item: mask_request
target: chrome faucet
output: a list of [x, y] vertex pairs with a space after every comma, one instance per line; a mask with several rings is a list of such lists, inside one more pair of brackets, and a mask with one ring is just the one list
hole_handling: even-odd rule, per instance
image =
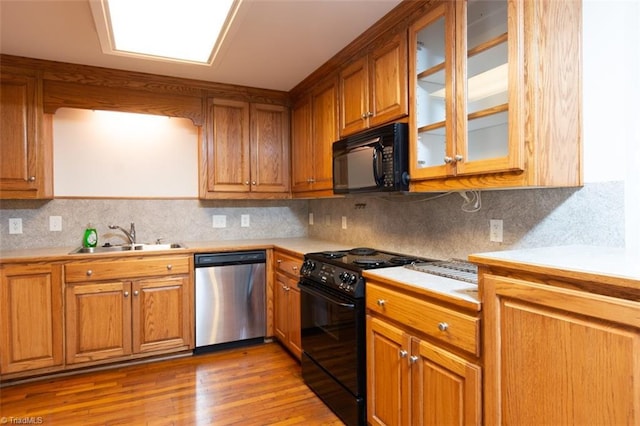
[[118, 229], [124, 233], [128, 239], [130, 244], [132, 245], [136, 244], [136, 236], [135, 225], [132, 221], [130, 225], [130, 230], [128, 231], [119, 226], [115, 225], [108, 225], [109, 229]]

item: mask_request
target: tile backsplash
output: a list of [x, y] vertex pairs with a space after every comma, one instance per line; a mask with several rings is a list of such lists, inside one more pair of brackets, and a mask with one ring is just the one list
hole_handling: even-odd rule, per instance
[[[436, 194], [380, 196], [357, 196], [335, 199], [303, 200], [231, 201], [98, 199], [56, 199], [48, 202], [3, 200], [0, 210], [0, 247], [4, 250], [44, 247], [79, 247], [85, 226], [90, 222], [97, 228], [100, 245], [108, 241], [117, 244], [125, 241], [121, 232], [108, 229], [108, 225], [115, 224], [127, 229], [130, 222], [135, 222], [139, 242], [153, 242], [160, 238], [167, 242], [178, 242], [261, 238], [310, 237], [333, 241], [355, 246], [371, 246], [388, 250], [436, 258], [465, 257], [470, 253], [518, 248], [573, 244], [588, 244], [623, 247], [625, 234], [624, 221], [624, 182], [606, 182], [588, 184], [581, 188], [541, 189], [486, 191], [481, 193], [482, 208], [473, 214], [462, 211], [463, 198], [454, 193], [436, 198]], [[503, 219], [503, 243], [489, 242], [489, 223], [491, 219]], [[9, 218], [23, 218], [23, 234], [9, 234]], [[62, 216], [62, 232], [49, 231], [49, 216]], [[212, 215], [226, 215], [226, 228], [212, 228]], [[241, 227], [241, 214], [250, 216], [250, 227]], [[308, 213], [313, 213], [314, 225], [308, 225]], [[346, 217], [347, 229], [342, 229], [342, 216]]]

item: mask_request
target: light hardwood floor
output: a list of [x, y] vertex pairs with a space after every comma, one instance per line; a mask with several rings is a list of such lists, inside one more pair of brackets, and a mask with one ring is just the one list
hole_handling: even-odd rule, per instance
[[299, 364], [275, 342], [261, 345], [223, 351], [216, 353], [163, 361], [4, 387], [0, 389], [0, 415], [8, 425], [12, 419], [35, 418], [44, 425], [295, 425], [344, 425], [341, 421], [328, 409], [302, 381]]

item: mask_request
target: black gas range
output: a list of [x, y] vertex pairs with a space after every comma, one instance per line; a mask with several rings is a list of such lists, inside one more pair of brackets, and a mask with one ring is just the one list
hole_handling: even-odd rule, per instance
[[406, 265], [416, 262], [426, 262], [430, 260], [411, 256], [364, 247], [359, 247], [348, 250], [307, 253], [301, 271], [302, 276], [320, 285], [340, 292], [350, 297], [359, 298], [364, 298], [364, 280], [362, 276], [362, 271], [372, 269]]
[[366, 425], [366, 325], [365, 298], [366, 284], [361, 272], [365, 270], [406, 265], [416, 262], [426, 262], [430, 260], [364, 247], [348, 250], [307, 253], [300, 272], [301, 276], [298, 285], [301, 295], [302, 373], [305, 383], [348, 425]]

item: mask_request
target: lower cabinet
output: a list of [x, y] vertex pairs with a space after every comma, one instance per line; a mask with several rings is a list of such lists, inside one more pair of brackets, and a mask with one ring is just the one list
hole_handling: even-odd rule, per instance
[[[485, 384], [486, 424], [513, 424], [640, 425], [640, 305], [637, 289], [630, 299], [620, 297], [611, 290], [611, 296], [591, 293], [591, 289], [606, 290], [613, 279], [606, 284], [599, 284], [589, 275], [582, 281], [578, 273], [570, 284], [547, 274], [533, 275], [524, 279], [514, 278], [511, 270], [501, 276], [492, 271], [482, 275], [485, 321]], [[580, 291], [580, 286], [590, 290]]]
[[[67, 265], [66, 272], [67, 279], [65, 312], [66, 316], [66, 364], [86, 363], [125, 357], [193, 349], [192, 292], [189, 272], [191, 259], [187, 257], [178, 258], [167, 257], [155, 259], [87, 262]], [[125, 278], [127, 274], [145, 274], [145, 270], [154, 271], [157, 276]]]
[[276, 338], [297, 358], [301, 359], [302, 352], [301, 341], [300, 296], [300, 290], [297, 288], [299, 268], [302, 263], [302, 259], [278, 252], [274, 255], [276, 263], [275, 271], [274, 302], [274, 330]]
[[[425, 327], [429, 327], [430, 317], [449, 314], [448, 322], [440, 321], [434, 328], [447, 340], [448, 328], [453, 336], [469, 322], [478, 330], [479, 318], [464, 314], [455, 320], [456, 311], [434, 305], [436, 314], [420, 297], [385, 288], [367, 280], [367, 397], [368, 423], [372, 425], [482, 425], [481, 372], [478, 358], [471, 353], [462, 355], [435, 339], [430, 338], [428, 329], [420, 330], [422, 318]], [[415, 318], [417, 328], [407, 325], [402, 315], [416, 313]], [[473, 344], [479, 349], [479, 341], [475, 338]], [[404, 313], [396, 316], [395, 311]]]
[[18, 264], [3, 266], [0, 270], [0, 375], [46, 369], [51, 370], [63, 367], [63, 315], [62, 292], [62, 266], [58, 264]]

